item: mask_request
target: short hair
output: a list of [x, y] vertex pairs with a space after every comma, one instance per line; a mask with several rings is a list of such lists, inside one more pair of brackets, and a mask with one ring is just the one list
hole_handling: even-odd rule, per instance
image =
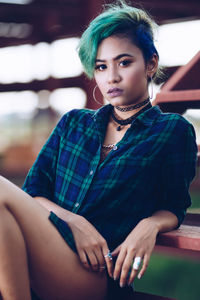
[[[121, 35], [130, 39], [142, 52], [144, 60], [146, 64], [152, 57], [154, 53], [159, 57], [158, 53], [154, 44], [154, 29], [157, 25], [147, 12], [141, 9], [127, 5], [124, 1], [121, 0], [116, 4], [107, 5], [102, 13], [92, 20], [87, 29], [83, 33], [79, 43], [78, 50], [79, 57], [83, 66], [84, 71], [90, 79], [94, 77], [95, 62], [97, 54], [98, 47], [101, 41], [106, 38], [112, 35]], [[155, 74], [154, 79], [160, 75], [162, 71], [158, 69], [157, 73]]]

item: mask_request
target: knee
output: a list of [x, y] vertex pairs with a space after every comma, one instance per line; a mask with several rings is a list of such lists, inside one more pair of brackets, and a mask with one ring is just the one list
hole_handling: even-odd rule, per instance
[[5, 205], [6, 201], [6, 199], [8, 196], [9, 192], [6, 187], [6, 179], [0, 175], [0, 206]]
[[[5, 203], [2, 201], [0, 201], [0, 217], [2, 221], [3, 216], [5, 216], [5, 215], [8, 211], [8, 210]], [[1, 297], [0, 299], [1, 300]]]

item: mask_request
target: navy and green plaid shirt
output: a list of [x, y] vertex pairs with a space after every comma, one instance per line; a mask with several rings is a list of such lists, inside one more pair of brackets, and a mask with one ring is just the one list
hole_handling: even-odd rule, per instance
[[[112, 107], [111, 105], [107, 105], [96, 111], [84, 109], [71, 111], [63, 116], [39, 154], [25, 181], [23, 189], [32, 196], [41, 196], [49, 199], [66, 209], [83, 216], [94, 225], [106, 240], [111, 250], [120, 244], [141, 219], [151, 216], [156, 210], [169, 210], [177, 216], [180, 225], [185, 215], [186, 209], [192, 203], [188, 191], [190, 183], [194, 179], [197, 154], [197, 148], [193, 126], [179, 114], [167, 113], [162, 113], [158, 106], [154, 106], [140, 114], [133, 122], [122, 139], [108, 155], [104, 161], [100, 164], [100, 153]], [[76, 251], [74, 238], [67, 224], [59, 218], [52, 212], [49, 217], [72, 249]]]

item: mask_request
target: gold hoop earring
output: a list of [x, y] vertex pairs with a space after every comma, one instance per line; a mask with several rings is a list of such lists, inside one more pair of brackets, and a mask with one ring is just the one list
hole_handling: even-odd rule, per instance
[[96, 99], [95, 94], [96, 88], [99, 86], [96, 85], [93, 90], [93, 95], [94, 101], [98, 104], [102, 106], [103, 105], [105, 104], [101, 103]]
[[153, 84], [152, 75], [150, 78], [150, 85], [149, 83], [150, 87], [150, 94], [149, 98], [152, 99], [153, 99]]

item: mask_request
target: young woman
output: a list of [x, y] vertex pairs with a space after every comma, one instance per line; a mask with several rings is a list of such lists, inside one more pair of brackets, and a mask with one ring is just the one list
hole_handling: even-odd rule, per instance
[[91, 22], [80, 41], [79, 55], [88, 76], [95, 79], [98, 88], [109, 103], [96, 111], [84, 109], [71, 111], [63, 116], [39, 154], [25, 181], [23, 191], [4, 178], [0, 177], [0, 290], [3, 300], [31, 300], [30, 286], [41, 300], [75, 300], [104, 299], [108, 292], [108, 281], [115, 281], [120, 288], [132, 284], [136, 276], [142, 277], [147, 267], [158, 233], [171, 230], [178, 227], [183, 220], [187, 208], [191, 202], [188, 190], [190, 183], [194, 177], [197, 151], [194, 128], [191, 124], [178, 114], [162, 113], [157, 106], [152, 106], [149, 100], [148, 87], [149, 82], [158, 75], [158, 55], [153, 40], [153, 20], [142, 10], [128, 6], [121, 1], [121, 4], [111, 6]]

